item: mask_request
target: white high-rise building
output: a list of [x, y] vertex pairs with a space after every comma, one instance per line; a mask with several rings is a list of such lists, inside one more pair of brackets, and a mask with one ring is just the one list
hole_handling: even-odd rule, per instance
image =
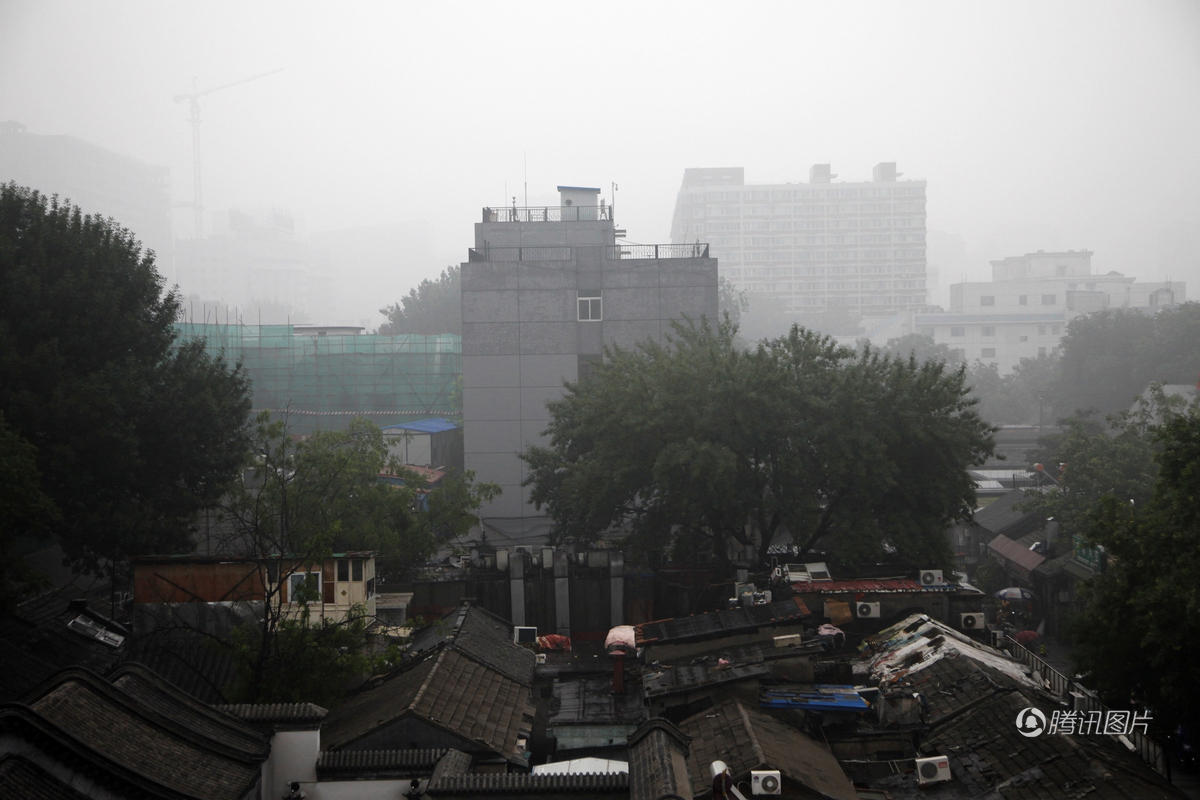
[[722, 275], [745, 293], [770, 295], [784, 302], [787, 313], [798, 316], [836, 311], [864, 317], [881, 317], [919, 310], [926, 306], [926, 182], [919, 180], [900, 180], [894, 163], [880, 163], [874, 168], [872, 181], [836, 182], [828, 164], [813, 165], [808, 183], [745, 184], [743, 168], [686, 168], [676, 202], [671, 235], [673, 243], [706, 241], [720, 263]]

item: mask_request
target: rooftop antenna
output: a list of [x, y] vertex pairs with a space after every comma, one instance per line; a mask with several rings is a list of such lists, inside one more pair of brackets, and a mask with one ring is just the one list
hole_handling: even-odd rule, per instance
[[194, 218], [194, 235], [197, 239], [203, 237], [203, 220], [200, 133], [200, 113], [199, 98], [221, 90], [256, 80], [281, 72], [282, 67], [201, 90], [196, 89], [196, 80], [193, 76], [193, 91], [175, 94], [173, 100], [177, 103], [187, 101], [189, 105], [189, 121], [192, 127], [193, 151], [193, 198], [192, 203]]

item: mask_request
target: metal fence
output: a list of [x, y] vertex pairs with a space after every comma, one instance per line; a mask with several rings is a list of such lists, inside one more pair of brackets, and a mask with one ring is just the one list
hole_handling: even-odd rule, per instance
[[482, 212], [483, 223], [494, 222], [560, 222], [612, 220], [612, 207], [601, 204], [597, 206], [583, 206], [571, 205], [567, 206], [501, 207], [497, 208], [485, 207]]
[[[1109, 708], [1100, 701], [1097, 695], [1057, 670], [1044, 659], [1034, 653], [1011, 637], [1005, 636], [1005, 645], [1014, 659], [1028, 666], [1039, 674], [1047, 688], [1054, 694], [1072, 703], [1072, 710], [1085, 713], [1098, 712], [1104, 717], [1108, 715]], [[1129, 742], [1142, 760], [1161, 774], [1170, 778], [1164, 748], [1146, 733], [1135, 730], [1123, 737]]]

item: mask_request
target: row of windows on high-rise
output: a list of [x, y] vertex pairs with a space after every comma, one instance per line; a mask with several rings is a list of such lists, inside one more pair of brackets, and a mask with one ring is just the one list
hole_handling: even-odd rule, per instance
[[[1041, 305], [1056, 305], [1058, 295], [1051, 293], [1041, 295]], [[996, 306], [996, 295], [980, 295], [980, 306]], [[1018, 305], [1024, 306], [1029, 305], [1029, 295], [1022, 294], [1018, 296]]]
[[[1043, 324], [1037, 326], [1037, 334], [1043, 336], [1049, 335], [1058, 337], [1062, 334], [1062, 324]], [[978, 335], [984, 338], [991, 338], [996, 336], [996, 326], [985, 325], [978, 328]], [[950, 326], [950, 336], [955, 338], [966, 337], [967, 326]], [[1028, 341], [1028, 335], [1021, 335], [1020, 341]]]
[[924, 197], [925, 189], [923, 185], [911, 186], [897, 185], [884, 187], [874, 186], [791, 187], [771, 189], [723, 190], [689, 192], [684, 195], [686, 202], [694, 203], [699, 202], [783, 203], [803, 202], [813, 200], [844, 200], [910, 198]]
[[769, 206], [748, 206], [724, 204], [693, 207], [691, 215], [696, 218], [706, 218], [727, 216], [762, 217], [774, 216], [787, 217], [834, 217], [838, 218], [883, 216], [890, 217], [907, 214], [920, 215], [925, 212], [924, 202], [904, 201], [888, 205], [873, 203], [830, 205], [826, 204], [799, 204], [792, 206], [781, 205]]

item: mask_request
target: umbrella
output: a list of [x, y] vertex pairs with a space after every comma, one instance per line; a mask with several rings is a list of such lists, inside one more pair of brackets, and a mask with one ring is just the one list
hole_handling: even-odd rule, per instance
[[994, 596], [999, 599], [1013, 601], [1026, 600], [1030, 600], [1034, 599], [1034, 593], [1031, 591], [1022, 587], [1007, 587], [996, 592]]
[[1016, 633], [1014, 637], [1019, 644], [1026, 645], [1039, 639], [1039, 635], [1036, 631], [1030, 630], [1023, 630]]

